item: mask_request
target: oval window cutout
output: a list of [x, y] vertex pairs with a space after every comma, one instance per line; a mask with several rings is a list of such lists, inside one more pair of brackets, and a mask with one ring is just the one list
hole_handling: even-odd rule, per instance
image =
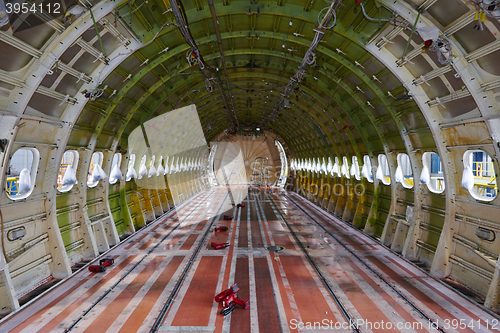
[[15, 241], [21, 239], [26, 235], [26, 231], [25, 227], [17, 227], [19, 228], [12, 229], [7, 232], [7, 239], [10, 241]]
[[487, 201], [492, 201], [497, 196], [498, 190], [494, 164], [493, 160], [489, 154], [484, 151], [478, 150], [470, 150], [464, 153], [464, 170], [462, 178], [462, 187], [466, 188], [470, 191], [471, 196], [478, 200]]
[[476, 236], [481, 239], [487, 241], [491, 242], [495, 240], [496, 238], [496, 233], [493, 231], [492, 230], [480, 227], [479, 226], [476, 230]]

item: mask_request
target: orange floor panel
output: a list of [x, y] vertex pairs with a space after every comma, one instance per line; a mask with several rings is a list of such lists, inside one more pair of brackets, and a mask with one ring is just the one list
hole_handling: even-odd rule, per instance
[[[115, 264], [103, 273], [91, 273], [85, 268], [20, 310], [0, 321], [0, 332], [119, 332], [123, 333], [164, 331], [175, 332], [261, 332], [266, 333], [289, 332], [354, 332], [353, 327], [346, 327], [347, 318], [357, 321], [359, 332], [437, 332], [423, 315], [440, 324], [443, 332], [497, 332], [490, 327], [456, 329], [444, 327], [444, 323], [456, 320], [494, 323], [496, 319], [480, 307], [381, 246], [372, 239], [351, 228], [317, 206], [293, 193], [269, 196], [262, 193], [249, 191], [247, 187], [231, 187], [231, 197], [224, 186], [201, 193], [148, 225], [105, 255], [115, 258]], [[226, 317], [218, 313], [223, 307], [214, 301], [214, 295], [234, 283], [239, 285], [238, 297], [251, 300], [250, 310], [237, 307]], [[210, 245], [211, 241], [231, 243], [229, 248], [215, 251]], [[268, 245], [284, 246], [285, 250], [277, 252], [267, 250]], [[214, 233], [215, 226], [228, 226], [228, 231]], [[246, 202], [244, 209], [233, 206], [230, 197], [237, 203]], [[236, 216], [233, 220], [222, 220], [223, 214]]]
[[208, 326], [214, 297], [217, 291], [216, 288], [222, 261], [222, 256], [212, 257], [207, 256], [201, 259], [188, 289], [176, 314], [171, 326]]

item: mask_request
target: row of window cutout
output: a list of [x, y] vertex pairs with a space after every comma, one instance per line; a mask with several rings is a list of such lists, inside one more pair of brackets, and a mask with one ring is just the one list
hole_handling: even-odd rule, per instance
[[[479, 200], [492, 201], [496, 196], [498, 191], [492, 158], [485, 152], [478, 150], [471, 150], [464, 153], [464, 168], [462, 180], [462, 187], [468, 189], [472, 196]], [[351, 166], [349, 167], [348, 159], [344, 155], [342, 166], [339, 162], [339, 158], [335, 157], [335, 162], [333, 165], [330, 156], [327, 163], [323, 157], [321, 162], [319, 157], [315, 163], [314, 157], [312, 160], [292, 160], [290, 168], [296, 170], [304, 170], [327, 173], [341, 177], [343, 176], [349, 179], [352, 175], [356, 180], [361, 180], [361, 176], [365, 178], [370, 182], [373, 182], [372, 168], [369, 156], [365, 155], [363, 159], [364, 163], [360, 172], [357, 157], [353, 155]], [[438, 193], [442, 193], [445, 188], [444, 176], [439, 155], [432, 152], [427, 152], [423, 154], [423, 167], [420, 178], [420, 183], [425, 184], [431, 192]], [[410, 160], [407, 154], [398, 154], [397, 159], [397, 166], [395, 174], [395, 180], [406, 188], [412, 188], [414, 183]], [[375, 177], [386, 185], [390, 185], [391, 180], [387, 158], [383, 153], [378, 156], [378, 165]]]
[[[8, 197], [14, 200], [24, 199], [30, 195], [33, 189], [39, 157], [39, 153], [37, 149], [33, 148], [21, 148], [12, 155], [7, 173], [6, 190]], [[147, 169], [146, 165], [147, 159], [146, 155], [143, 156], [140, 164], [138, 174], [134, 168], [135, 160], [135, 154], [131, 154], [125, 179], [129, 181], [132, 179], [140, 179], [145, 176], [150, 177], [163, 175], [201, 168], [202, 166], [201, 160], [178, 158], [173, 157], [169, 167], [169, 157], [167, 157], [164, 164], [162, 155], [156, 167], [154, 154]], [[78, 166], [79, 156], [78, 152], [71, 150], [64, 153], [60, 166], [57, 181], [57, 189], [61, 192], [67, 192], [77, 183], [76, 172]], [[102, 170], [103, 156], [102, 152], [94, 152], [92, 156], [87, 179], [87, 187], [94, 187], [98, 185], [99, 181], [108, 178], [107, 174]], [[116, 153], [113, 158], [111, 170], [109, 177], [109, 184], [114, 184], [119, 180], [124, 179], [120, 169], [122, 154]]]

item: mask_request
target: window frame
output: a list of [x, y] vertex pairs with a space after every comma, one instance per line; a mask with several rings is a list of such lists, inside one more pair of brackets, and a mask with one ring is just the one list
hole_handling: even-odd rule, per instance
[[[33, 155], [32, 159], [32, 163], [30, 167], [31, 185], [31, 190], [24, 194], [20, 194], [12, 196], [7, 193], [7, 176], [4, 184], [5, 192], [8, 198], [13, 201], [22, 200], [28, 198], [32, 193], [36, 185], [35, 184], [38, 167], [40, 159], [40, 154], [38, 149], [29, 147], [20, 147], [14, 151], [11, 155], [9, 159], [9, 166], [10, 168], [10, 163], [15, 154], [19, 151], [24, 150], [30, 151]], [[20, 172], [23, 170], [21, 168]]]
[[367, 167], [369, 172], [370, 178], [367, 178], [368, 182], [372, 183], [374, 182], [374, 178], [373, 173], [371, 160], [369, 155], [364, 155], [363, 158], [363, 164], [367, 164]]
[[[87, 177], [87, 186], [88, 188], [92, 188], [96, 187], [99, 183], [100, 181], [93, 182], [89, 182], [89, 179], [91, 179], [94, 168], [93, 166], [91, 170], [91, 164], [92, 166], [96, 164], [97, 164], [102, 168], [104, 156], [102, 152], [98, 151], [94, 151], [92, 154], [91, 159], [89, 162], [89, 165]], [[93, 162], [94, 156], [99, 156], [99, 160], [97, 163]]]
[[[491, 175], [494, 180], [497, 187], [497, 190], [493, 189], [494, 196], [486, 196], [482, 195], [477, 192], [476, 186], [473, 186], [473, 190], [468, 193], [475, 199], [479, 201], [483, 201], [488, 202], [492, 201], [498, 196], [498, 182], [496, 178], [494, 163], [494, 159], [486, 151], [479, 149], [472, 149], [465, 152], [463, 156], [463, 168], [465, 169], [466, 165], [470, 167], [473, 173], [475, 179], [484, 176], [477, 176], [478, 171], [473, 168], [475, 163], [491, 163], [491, 169], [486, 171], [491, 174]], [[482, 161], [474, 161], [474, 154], [482, 152]], [[485, 187], [485, 191], [490, 192]], [[482, 169], [481, 174], [485, 173]]]
[[118, 160], [118, 166], [120, 169], [121, 171], [120, 165], [121, 167], [122, 158], [122, 154], [120, 153], [115, 153], [113, 156], [112, 162], [111, 164], [110, 173], [108, 179], [109, 184], [112, 185], [118, 182], [118, 179], [112, 178], [111, 176], [111, 172], [113, 169], [116, 163], [115, 162], [115, 157], [119, 157]]
[[[75, 175], [77, 175], [77, 171], [79, 160], [79, 154], [77, 150], [66, 150], [63, 155], [59, 168], [58, 177], [61, 175], [61, 183], [64, 176], [62, 175], [61, 174], [62, 166], [62, 162], [65, 154], [69, 152], [73, 155], [73, 161], [71, 165], [75, 173]], [[59, 181], [58, 184], [57, 190], [62, 193], [68, 192], [72, 189], [74, 185], [63, 185], [59, 188]]]
[[125, 176], [126, 183], [132, 180], [134, 178], [130, 177], [129, 179], [128, 175], [128, 172], [130, 168], [134, 169], [135, 173], [137, 173], [136, 169], [135, 171], [135, 167], [136, 155], [134, 154], [130, 154], [129, 156], [129, 160], [127, 166], [127, 172]]
[[[351, 159], [351, 168], [352, 168], [354, 164], [355, 169], [355, 173], [351, 176], [354, 176], [357, 181], [360, 181], [361, 179], [359, 164], [357, 157], [358, 156], [353, 155]], [[351, 170], [349, 170], [349, 173], [351, 173]]]
[[[385, 154], [379, 154], [378, 157], [378, 167], [381, 167], [384, 176], [382, 180], [380, 181], [385, 185], [391, 185], [392, 180], [391, 176], [390, 169], [387, 157]], [[389, 181], [386, 180], [387, 176], [389, 177]], [[386, 170], [384, 170], [384, 163], [385, 165]], [[388, 172], [388, 176], [387, 174]]]
[[[427, 187], [431, 192], [439, 194], [444, 193], [446, 186], [442, 164], [441, 158], [440, 157], [437, 153], [433, 152], [425, 152], [422, 156], [422, 161], [423, 165], [426, 165], [429, 171], [429, 183], [425, 185], [427, 185]], [[441, 183], [443, 187], [443, 189], [441, 190], [433, 185], [432, 180], [432, 158], [433, 154], [434, 154], [439, 157], [439, 163], [438, 172], [433, 174], [435, 174], [440, 175], [442, 172], [443, 176], [442, 181], [437, 183]]]
[[[345, 177], [346, 179], [350, 179], [350, 167], [348, 162], [348, 158], [345, 156], [343, 156], [342, 161], [341, 171], [342, 177]], [[343, 174], [342, 169], [343, 167], [345, 171], [345, 174]]]
[[[403, 180], [399, 183], [401, 183], [403, 187], [410, 189], [413, 188], [415, 180], [414, 179], [413, 171], [411, 161], [409, 156], [405, 153], [401, 153], [397, 155], [397, 166], [400, 167], [403, 175]], [[413, 180], [413, 186], [412, 184], [408, 184], [406, 180], [408, 175], [403, 168], [402, 158], [407, 158], [408, 160], [409, 169], [411, 173], [411, 177]]]
[[149, 170], [147, 166], [147, 158], [146, 154], [144, 154], [141, 159], [139, 165], [139, 169], [137, 173], [137, 178], [138, 180], [143, 178], [144, 176], [145, 175], [141, 175], [141, 167], [144, 163], [144, 165], [146, 169], [146, 178], [148, 178], [148, 174]]

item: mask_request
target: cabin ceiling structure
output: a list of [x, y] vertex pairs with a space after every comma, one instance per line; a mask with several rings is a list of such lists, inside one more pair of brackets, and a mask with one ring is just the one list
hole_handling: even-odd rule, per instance
[[[294, 78], [331, 3], [323, 0], [214, 0], [82, 1], [83, 14], [68, 22], [63, 15], [77, 1], [65, 1], [59, 13], [28, 13], [10, 16], [10, 23], [0, 27], [0, 139], [5, 139], [0, 152], [2, 184], [7, 182], [8, 159], [20, 148], [35, 148], [41, 154], [31, 196], [13, 202], [3, 186], [0, 207], [4, 223], [14, 226], [38, 220], [51, 244], [44, 251], [50, 258], [31, 284], [20, 273], [24, 266], [39, 259], [34, 253], [9, 264], [16, 295], [22, 295], [48, 276], [62, 278], [70, 274], [70, 266], [88, 254], [71, 254], [76, 239], [60, 235], [55, 229], [115, 215], [111, 184], [105, 183], [92, 190], [85, 187], [93, 152], [103, 152], [103, 170], [109, 175], [114, 152], [123, 154], [121, 168], [125, 174], [129, 160], [128, 139], [131, 132], [149, 120], [184, 106], [195, 104], [207, 143], [226, 139], [234, 135], [271, 135], [282, 143], [291, 162], [331, 160], [356, 157], [360, 164], [368, 158], [375, 174], [381, 153], [386, 155], [391, 179], [395, 179], [399, 154], [408, 154], [414, 180], [420, 179], [425, 162], [425, 153], [437, 153], [441, 160], [445, 188], [439, 194], [417, 181], [408, 189], [394, 181], [388, 186], [376, 182], [369, 199], [350, 214], [337, 214], [402, 255], [423, 262], [435, 277], [451, 276], [484, 297], [489, 308], [497, 308], [499, 241], [485, 241], [476, 237], [478, 227], [500, 233], [500, 198], [496, 195], [488, 199], [475, 197], [461, 185], [466, 151], [483, 151], [491, 157], [493, 176], [499, 173], [500, 139], [500, 21], [488, 15], [479, 31], [475, 14], [478, 10], [476, 2], [447, 0], [403, 1], [344, 0], [335, 2], [335, 21], [331, 30], [324, 29], [299, 83]], [[66, 150], [79, 151], [78, 186], [67, 193], [58, 193], [56, 183], [61, 160]], [[417, 29], [435, 27], [452, 48], [451, 61], [442, 61], [440, 52], [427, 48]], [[120, 241], [125, 229], [98, 236], [83, 239], [96, 255]], [[413, 220], [400, 222], [409, 205], [413, 208]], [[13, 256], [4, 249], [0, 270]], [[89, 211], [70, 213], [67, 207], [91, 207]], [[92, 101], [83, 91], [102, 93]], [[12, 251], [24, 246], [3, 241]], [[202, 150], [189, 156], [202, 158]], [[53, 250], [56, 243], [66, 251]], [[171, 140], [181, 134], [172, 132]], [[133, 161], [139, 167], [140, 157]]]

